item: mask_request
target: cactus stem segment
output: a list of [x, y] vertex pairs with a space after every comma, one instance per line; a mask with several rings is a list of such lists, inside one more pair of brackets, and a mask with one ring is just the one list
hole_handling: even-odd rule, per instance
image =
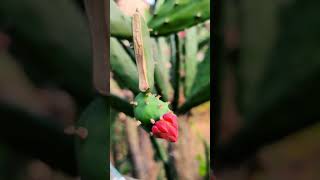
[[145, 104], [148, 105], [149, 105], [149, 102], [145, 100]]
[[141, 121], [138, 120], [136, 124], [137, 127], [141, 125]]
[[159, 109], [162, 109], [163, 107], [164, 106], [160, 104], [159, 107]]
[[147, 94], [146, 92], [146, 96], [150, 97], [151, 95], [152, 97], [152, 93], [148, 92]]
[[155, 120], [154, 119], [150, 119], [150, 122], [153, 124], [155, 124]]

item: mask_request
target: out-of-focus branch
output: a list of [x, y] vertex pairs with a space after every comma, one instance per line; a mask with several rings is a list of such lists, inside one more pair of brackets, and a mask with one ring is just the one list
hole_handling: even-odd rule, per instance
[[94, 86], [96, 90], [101, 94], [105, 95], [109, 94], [110, 90], [109, 79], [110, 79], [109, 66], [110, 68], [109, 57], [109, 43], [109, 2], [105, 0], [101, 1], [97, 1], [85, 0], [86, 12], [88, 17], [91, 33], [91, 37], [93, 57], [93, 76]]
[[77, 170], [74, 147], [74, 140], [73, 136], [64, 134], [63, 127], [61, 127], [51, 119], [34, 115], [12, 105], [4, 104], [0, 104], [1, 125], [0, 128], [0, 141], [17, 151], [41, 160], [49, 165], [53, 168], [61, 170], [68, 174], [75, 176], [77, 175]]

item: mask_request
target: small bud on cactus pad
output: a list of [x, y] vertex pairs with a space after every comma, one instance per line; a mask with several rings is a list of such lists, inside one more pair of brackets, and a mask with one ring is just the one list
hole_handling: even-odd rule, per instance
[[169, 108], [169, 103], [161, 101], [157, 96], [148, 92], [142, 92], [137, 95], [134, 101], [138, 103], [134, 107], [134, 114], [136, 119], [140, 121], [143, 128], [149, 132], [152, 132], [153, 135], [158, 138], [162, 138], [172, 142], [176, 142], [178, 137], [178, 128], [177, 117]]

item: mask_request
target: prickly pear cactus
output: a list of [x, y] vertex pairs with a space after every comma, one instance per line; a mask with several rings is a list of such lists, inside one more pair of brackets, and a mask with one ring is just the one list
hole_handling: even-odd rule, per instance
[[205, 21], [210, 18], [210, 0], [173, 0], [169, 1], [165, 1], [155, 13], [152, 19], [148, 22], [149, 28], [153, 29], [152, 34], [156, 36], [162, 35], [161, 36], [170, 34], [173, 32], [177, 32]]
[[143, 18], [137, 10], [133, 17], [132, 23], [134, 47], [139, 77], [139, 88], [141, 92], [135, 97], [135, 101], [131, 103], [135, 106], [134, 109], [134, 115], [137, 120], [138, 125], [142, 124], [142, 127], [156, 137], [165, 139], [172, 142], [177, 142], [178, 132], [177, 119], [173, 112], [169, 108], [169, 103], [161, 101], [159, 96], [152, 94], [154, 83], [154, 60], [152, 54], [151, 40], [149, 34], [147, 25]]
[[149, 92], [142, 92], [137, 95], [134, 102], [131, 103], [134, 105], [134, 115], [138, 123], [141, 124], [144, 129], [149, 132], [156, 137], [165, 139], [172, 142], [176, 142], [178, 137], [178, 130], [177, 119], [173, 112], [170, 110], [168, 102], [164, 102], [160, 100], [160, 96], [155, 95]]
[[140, 93], [136, 96], [135, 101], [135, 106], [134, 110], [135, 118], [143, 123], [143, 125], [147, 125], [151, 122], [157, 120], [159, 120], [162, 115], [170, 111], [169, 107], [169, 103], [161, 101], [159, 97], [153, 94], [149, 93]]

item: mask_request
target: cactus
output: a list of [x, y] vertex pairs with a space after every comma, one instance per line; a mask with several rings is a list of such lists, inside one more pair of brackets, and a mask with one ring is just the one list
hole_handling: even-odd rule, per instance
[[172, 100], [173, 90], [171, 85], [170, 82], [169, 72], [170, 68], [170, 63], [169, 61], [165, 59], [165, 52], [161, 51], [162, 50], [160, 47], [160, 41], [158, 44], [154, 38], [153, 40], [153, 52], [155, 63], [155, 75], [156, 87], [159, 89], [157, 89], [162, 96], [162, 99], [166, 101], [171, 100]]
[[197, 38], [197, 28], [195, 27], [189, 28], [191, 29], [186, 30], [185, 49], [185, 64], [184, 62], [185, 70], [184, 90], [184, 92], [186, 97], [190, 96], [189, 95], [194, 82], [195, 75], [197, 71], [197, 50], [198, 52], [197, 45], [198, 47]]
[[[178, 124], [179, 118], [175, 113], [179, 115], [189, 112], [191, 108], [209, 100], [210, 94], [210, 81], [209, 77], [210, 63], [210, 52], [208, 51], [204, 61], [198, 64], [196, 57], [199, 51], [204, 51], [204, 48], [198, 50], [197, 33], [199, 28], [204, 28], [204, 26], [194, 26], [208, 19], [210, 15], [209, 4], [210, 0], [181, 0], [179, 1], [157, 1], [156, 6], [152, 8], [149, 14], [153, 14], [147, 22], [145, 21], [146, 17], [142, 17], [138, 10], [131, 18], [132, 30], [132, 34], [128, 33], [127, 40], [133, 44], [134, 52], [134, 57], [127, 54], [132, 51], [126, 46], [122, 46], [116, 39], [121, 40], [123, 36], [114, 34], [111, 42], [111, 65], [114, 78], [120, 86], [120, 90], [118, 89], [115, 93], [115, 88], [111, 88], [111, 93], [108, 97], [111, 106], [117, 111], [122, 112], [136, 120], [137, 125], [142, 128], [151, 135], [151, 141], [155, 149], [156, 155], [164, 163], [164, 167], [167, 179], [175, 179], [170, 160], [167, 156], [165, 151], [155, 138], [160, 138], [172, 143], [179, 141]], [[129, 88], [136, 97], [133, 99], [124, 97], [121, 93], [122, 88]], [[187, 38], [179, 37], [176, 33], [187, 28], [191, 28], [187, 30]], [[181, 72], [185, 66], [186, 77], [181, 76]], [[183, 94], [185, 90], [186, 102], [181, 102]], [[118, 20], [117, 24], [122, 24], [122, 20]], [[207, 41], [203, 46], [210, 45]], [[169, 39], [164, 35], [170, 35]], [[184, 47], [185, 51], [181, 51]]]
[[119, 8], [113, 0], [110, 0], [110, 32], [112, 36], [118, 36], [116, 37], [127, 38], [132, 37], [131, 18], [125, 15], [121, 12]]
[[185, 103], [179, 108], [178, 113], [184, 113], [190, 110], [191, 108], [203, 103], [209, 100], [210, 98], [210, 48], [209, 48], [206, 53], [205, 57], [202, 62], [198, 64], [197, 69], [197, 73], [195, 77], [195, 80], [192, 87], [190, 94], [187, 99]]
[[210, 18], [210, 0], [199, 0], [197, 1], [185, 0], [183, 1], [167, 1], [161, 6], [152, 19], [148, 22], [149, 27], [153, 29], [152, 34], [156, 36], [161, 35], [168, 35], [168, 34], [180, 31], [184, 29], [205, 21]]
[[[201, 0], [197, 1], [193, 0], [175, 0], [173, 1], [169, 1], [161, 2], [157, 3], [157, 7], [154, 11], [153, 16], [148, 16], [148, 26], [151, 30], [151, 36], [167, 35], [173, 33], [175, 33], [208, 20], [210, 17], [210, 0]], [[132, 20], [131, 18], [123, 14], [117, 6], [114, 1], [110, 1], [110, 29], [111, 35], [121, 38], [125, 38], [127, 39], [133, 36], [132, 28], [130, 24]]]
[[185, 5], [191, 1], [192, 0], [175, 0], [171, 1], [159, 2], [158, 7], [155, 11], [154, 14], [156, 16], [160, 15], [164, 15], [169, 14], [173, 10], [178, 7], [181, 7], [181, 5]]
[[[157, 156], [164, 164], [167, 179], [174, 179], [174, 175], [171, 174], [170, 157], [154, 137], [161, 138], [171, 142], [178, 142], [178, 118], [175, 113], [180, 112], [179, 85], [181, 79], [179, 75], [180, 65], [169, 68], [170, 64], [180, 64], [183, 60], [172, 60], [182, 58], [180, 50], [173, 52], [163, 50], [168, 45], [166, 37], [159, 38], [157, 35], [173, 34], [175, 38], [170, 42], [174, 48], [182, 44], [175, 34], [179, 31], [204, 21], [210, 13], [206, 8], [209, 1], [200, 0], [196, 3], [190, 0], [178, 1], [162, 1], [155, 10], [158, 15], [152, 15], [146, 20], [138, 14], [133, 17], [128, 16], [121, 12], [114, 1], [110, 1], [110, 30], [112, 37], [110, 37], [110, 62], [112, 79], [116, 80], [121, 90], [128, 89], [135, 95], [134, 102], [130, 105], [131, 97], [121, 96], [113, 92], [95, 91], [98, 95], [96, 99], [92, 81], [91, 50], [90, 46], [93, 42], [94, 56], [100, 58], [106, 55], [101, 45], [98, 49], [97, 42], [103, 44], [104, 31], [95, 31], [100, 28], [104, 30], [105, 26], [99, 25], [103, 18], [96, 19], [93, 15], [102, 15], [105, 10], [99, 8], [99, 12], [95, 11], [87, 11], [89, 19], [85, 19], [80, 8], [70, 1], [57, 0], [53, 2], [46, 0], [27, 0], [22, 2], [15, 0], [5, 0], [0, 2], [0, 18], [5, 30], [16, 42], [11, 50], [13, 55], [33, 63], [23, 63], [27, 75], [40, 88], [45, 82], [60, 88], [69, 93], [75, 100], [77, 112], [82, 112], [83, 108], [89, 104], [76, 123], [76, 127], [64, 129], [50, 119], [30, 116], [18, 113], [17, 109], [10, 111], [2, 108], [2, 113], [6, 114], [5, 118], [12, 119], [12, 121], [5, 121], [7, 126], [1, 131], [3, 135], [10, 134], [17, 123], [24, 124], [19, 130], [20, 134], [6, 144], [17, 145], [14, 149], [24, 149], [27, 154], [40, 159], [52, 166], [74, 176], [80, 175], [82, 179], [106, 179], [108, 174], [108, 150], [107, 146], [109, 138], [108, 120], [113, 118], [109, 111], [110, 106], [118, 112], [122, 112], [129, 116], [134, 117], [141, 122], [141, 126], [152, 135], [151, 140]], [[134, 56], [130, 56], [120, 43], [123, 38], [134, 44]], [[174, 75], [174, 89], [170, 83], [170, 73]], [[30, 148], [23, 146], [24, 140], [35, 146]], [[172, 111], [168, 101], [176, 103]], [[29, 13], [25, 14], [20, 13], [22, 9], [27, 9]], [[34, 141], [33, 137], [42, 137], [44, 141], [38, 139]], [[90, 28], [93, 39], [90, 44]], [[99, 88], [104, 87], [107, 83], [103, 82]], [[150, 35], [155, 40], [152, 45]], [[153, 44], [155, 48], [159, 53], [152, 49]], [[200, 13], [192, 14], [201, 9]], [[103, 80], [103, 73], [99, 77]], [[197, 75], [194, 82], [198, 82]], [[166, 22], [168, 17], [171, 22]], [[101, 68], [102, 64], [95, 67]], [[64, 148], [52, 148], [54, 146]], [[87, 0], [85, 6], [89, 5]], [[22, 134], [27, 137], [23, 139]], [[154, 94], [161, 94], [161, 97]], [[194, 103], [190, 108], [195, 107]], [[71, 132], [75, 134], [67, 134]]]
[[147, 93], [139, 93], [136, 97], [134, 103], [133, 101], [134, 109], [134, 114], [136, 119], [141, 122], [144, 128], [149, 131], [151, 130], [151, 126], [149, 126], [155, 123], [151, 121], [156, 121], [160, 120], [160, 117], [166, 113], [170, 111], [168, 104], [169, 106], [169, 104], [160, 100], [158, 96], [153, 95], [153, 94], [149, 92]]
[[140, 125], [141, 124], [144, 129], [157, 137], [165, 139], [172, 142], [176, 142], [178, 137], [178, 131], [177, 133], [178, 124], [176, 120], [176, 116], [174, 114], [169, 108], [169, 102], [164, 102], [160, 100], [160, 96], [156, 96], [149, 92], [146, 93], [139, 93], [136, 97], [134, 102], [131, 103], [134, 105], [134, 115]]
[[132, 61], [129, 56], [121, 45], [117, 40], [117, 39], [111, 37], [110, 40], [110, 60], [111, 68], [113, 72], [116, 79], [118, 79], [118, 82], [121, 82], [123, 86], [124, 86], [130, 89], [134, 92], [137, 93], [139, 92], [138, 85], [138, 76], [137, 69], [135, 65]]

